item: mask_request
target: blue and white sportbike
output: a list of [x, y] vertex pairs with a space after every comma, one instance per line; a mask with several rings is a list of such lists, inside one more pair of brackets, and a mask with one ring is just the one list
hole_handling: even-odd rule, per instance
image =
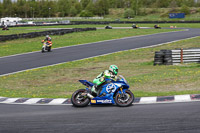
[[126, 80], [123, 76], [120, 75], [116, 81], [109, 79], [105, 79], [106, 81], [101, 87], [101, 88], [96, 97], [95, 97], [89, 93], [88, 93], [91, 89], [94, 84], [86, 80], [79, 80], [79, 81], [88, 88], [84, 89], [80, 89], [74, 92], [72, 95], [71, 101], [74, 106], [79, 107], [84, 107], [88, 105], [90, 103], [91, 105], [104, 104], [115, 104], [121, 107], [131, 106], [134, 100], [134, 94], [129, 90], [129, 86]]

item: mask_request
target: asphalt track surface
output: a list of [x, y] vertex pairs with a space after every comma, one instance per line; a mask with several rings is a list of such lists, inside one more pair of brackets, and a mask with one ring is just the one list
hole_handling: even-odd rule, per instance
[[162, 104], [158, 104], [136, 105], [124, 108], [115, 106], [88, 106], [84, 108], [76, 108], [72, 106], [68, 105], [64, 106], [51, 106], [17, 105], [0, 104], [0, 132], [3, 133], [200, 133], [200, 127], [199, 125], [200, 121], [200, 102], [190, 102], [188, 103], [178, 103]]
[[0, 76], [3, 75], [17, 72], [29, 69], [51, 65], [77, 60], [106, 54], [115, 52], [120, 51], [139, 48], [144, 47], [154, 46], [155, 45], [169, 42], [193, 37], [200, 36], [200, 29], [190, 29], [186, 31], [172, 32], [155, 34], [136, 37], [131, 37], [127, 38], [108, 41], [93, 43], [88, 44], [84, 45], [80, 45], [62, 48], [57, 49], [53, 49], [53, 52], [47, 53], [36, 52], [25, 54], [15, 56], [11, 56], [0, 58]]

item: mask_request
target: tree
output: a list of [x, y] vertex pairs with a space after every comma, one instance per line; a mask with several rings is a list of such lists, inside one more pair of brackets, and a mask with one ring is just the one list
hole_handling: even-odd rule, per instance
[[131, 6], [131, 0], [126, 0], [122, 1], [124, 2], [124, 8], [130, 8]]
[[124, 17], [127, 18], [133, 18], [135, 15], [133, 9], [126, 9], [124, 13]]
[[3, 12], [3, 7], [1, 2], [0, 4], [0, 16], [1, 18], [3, 14], [2, 10]]
[[59, 15], [60, 17], [64, 17], [69, 15], [70, 5], [69, 1], [67, 0], [59, 0], [58, 3], [58, 9]]
[[181, 10], [181, 12], [187, 14], [185, 15], [190, 14], [190, 10], [188, 6], [184, 5], [182, 5], [181, 8], [180, 12]]
[[75, 7], [73, 5], [70, 9], [70, 16], [72, 16], [73, 17], [77, 15], [77, 11]]
[[[83, 9], [85, 9], [87, 6], [89, 4], [90, 0], [81, 0], [81, 4]], [[92, 1], [92, 0], [91, 1]]]
[[106, 0], [100, 0], [96, 2], [96, 10], [98, 15], [103, 16], [109, 14], [109, 8], [108, 1]]
[[135, 14], [135, 16], [139, 15], [139, 11], [141, 6], [141, 1], [137, 0], [132, 0], [132, 8]]
[[170, 9], [171, 7], [171, 12], [175, 12], [177, 7], [178, 7], [177, 4], [176, 0], [172, 0], [170, 4], [169, 5]]
[[95, 10], [94, 3], [91, 1], [90, 1], [85, 9], [87, 12], [88, 13], [89, 12], [93, 14], [95, 14]]
[[91, 11], [84, 10], [80, 13], [80, 17], [93, 17], [93, 13], [89, 12]]
[[3, 15], [4, 16], [6, 17], [7, 15], [7, 17], [10, 16], [11, 16], [12, 7], [12, 3], [11, 0], [3, 0], [3, 12], [4, 10]]
[[109, 7], [112, 8], [117, 8], [117, 1], [115, 0], [109, 0], [108, 3], [109, 3]]
[[82, 7], [80, 3], [78, 2], [77, 1], [74, 5], [77, 11], [77, 13], [80, 13], [82, 11]]

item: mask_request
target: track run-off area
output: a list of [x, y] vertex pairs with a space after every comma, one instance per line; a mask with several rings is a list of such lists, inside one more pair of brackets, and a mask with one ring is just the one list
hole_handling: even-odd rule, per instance
[[[111, 133], [109, 132], [122, 133], [164, 133], [168, 132], [177, 133], [195, 133], [200, 132], [200, 114], [199, 116], [200, 108], [200, 102], [186, 102], [176, 103], [169, 102], [171, 103], [147, 104], [133, 104], [133, 106], [122, 108], [114, 105], [108, 106], [103, 105], [101, 106], [88, 106], [84, 108], [76, 108], [71, 105], [59, 106], [51, 105], [47, 106], [37, 105], [7, 104], [0, 103], [0, 133], [56, 133], [86, 133], [97, 132], [99, 133], [104, 132]], [[181, 40], [200, 36], [200, 29], [185, 29], [182, 31], [178, 31], [131, 37], [92, 43], [53, 49], [53, 52], [48, 53], [34, 52], [22, 54], [3, 57], [0, 57], [0, 76], [12, 74], [32, 69], [59, 64], [72, 61], [99, 56], [126, 50], [150, 47]]]

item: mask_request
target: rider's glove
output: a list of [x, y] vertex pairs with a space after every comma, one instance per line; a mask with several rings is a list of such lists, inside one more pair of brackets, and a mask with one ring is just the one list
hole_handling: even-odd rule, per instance
[[114, 80], [115, 76], [116, 75], [111, 75], [111, 79], [112, 77]]

